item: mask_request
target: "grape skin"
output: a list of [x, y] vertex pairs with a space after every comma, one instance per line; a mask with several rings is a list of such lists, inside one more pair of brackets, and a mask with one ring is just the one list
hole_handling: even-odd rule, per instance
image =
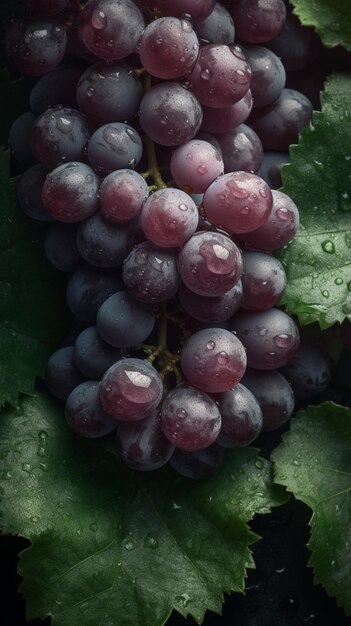
[[99, 188], [100, 180], [91, 168], [84, 163], [72, 162], [60, 165], [47, 175], [42, 190], [42, 198], [44, 205], [49, 213], [57, 220], [68, 223], [74, 223], [79, 222], [91, 216], [97, 209], [99, 205], [97, 194]]
[[203, 450], [188, 451], [177, 448], [175, 450], [169, 461], [170, 466], [178, 473], [186, 478], [195, 479], [199, 479], [206, 478], [220, 469], [224, 463], [225, 457], [225, 448], [215, 443]]
[[196, 205], [189, 195], [182, 191], [176, 188], [158, 189], [146, 200], [142, 208], [141, 215], [141, 226], [147, 238], [156, 245], [162, 247], [170, 248], [182, 246], [191, 236], [196, 230], [198, 223], [198, 213]]
[[66, 346], [55, 351], [50, 357], [47, 364], [45, 376], [46, 383], [51, 393], [58, 399], [65, 401], [76, 386], [83, 382], [84, 377], [75, 364], [73, 356], [73, 346]]
[[259, 311], [272, 308], [278, 303], [285, 290], [286, 284], [286, 275], [283, 266], [278, 259], [270, 255], [261, 252], [243, 251], [243, 272], [241, 277], [243, 289], [243, 293], [241, 305], [244, 309], [255, 311]]
[[123, 281], [118, 271], [95, 268], [88, 264], [84, 264], [72, 274], [67, 284], [66, 295], [67, 304], [74, 315], [80, 320], [91, 324], [95, 323], [98, 310], [104, 301], [113, 294], [118, 291], [123, 289]]
[[54, 219], [52, 215], [48, 211], [44, 205], [42, 198], [42, 190], [47, 174], [47, 170], [40, 164], [36, 164], [25, 171], [21, 176], [18, 184], [17, 193], [17, 197], [20, 207], [26, 215], [36, 220], [50, 222]]
[[66, 401], [65, 408], [65, 414], [66, 420], [71, 429], [78, 435], [89, 438], [97, 438], [105, 436], [113, 431], [116, 427], [116, 422], [109, 416], [104, 411], [99, 398], [99, 382], [95, 381], [85, 381], [74, 388]]
[[164, 249], [156, 247], [152, 242], [146, 241], [137, 245], [124, 260], [123, 269], [123, 278], [126, 289], [135, 299], [142, 302], [155, 304], [166, 301], [173, 297], [177, 292], [180, 281], [177, 269], [176, 258], [176, 251], [169, 249]]
[[224, 170], [226, 174], [237, 171], [257, 172], [261, 164], [263, 157], [263, 146], [258, 134], [247, 125], [242, 123], [227, 132], [216, 135], [219, 142], [224, 163]]
[[294, 409], [294, 395], [291, 387], [282, 374], [277, 371], [265, 371], [248, 368], [241, 382], [245, 386], [254, 394], [261, 408], [263, 419], [262, 431], [271, 431], [279, 428], [288, 421], [292, 414]]
[[60, 222], [53, 222], [49, 227], [45, 234], [44, 247], [47, 258], [52, 265], [61, 271], [69, 273], [73, 273], [82, 263], [82, 259], [77, 249], [76, 242], [77, 226], [72, 224], [68, 224]]
[[54, 68], [60, 62], [64, 55], [67, 44], [67, 36], [65, 31], [61, 24], [57, 21], [52, 19], [45, 19], [33, 21], [26, 19], [14, 21], [8, 28], [5, 34], [5, 48], [6, 54], [11, 64], [19, 72], [33, 76], [39, 76], [48, 72]]
[[122, 224], [140, 215], [142, 206], [149, 194], [147, 184], [145, 180], [138, 172], [128, 169], [120, 169], [112, 172], [103, 179], [100, 188], [100, 197], [101, 213], [104, 219], [110, 223]]
[[75, 341], [73, 349], [73, 357], [76, 365], [83, 375], [90, 379], [96, 380], [100, 380], [108, 368], [112, 366], [114, 363], [122, 358], [122, 354], [120, 350], [111, 346], [102, 340], [97, 331], [96, 326], [90, 326], [82, 331], [78, 336]]
[[103, 125], [94, 132], [89, 141], [87, 150], [89, 162], [94, 170], [100, 175], [106, 176], [113, 171], [124, 168], [132, 168], [139, 163], [142, 153], [142, 144], [140, 136], [134, 128], [124, 123], [117, 122]]
[[265, 223], [261, 226], [253, 231], [246, 233], [243, 237], [244, 242], [247, 247], [269, 252], [277, 249], [288, 243], [295, 235], [299, 227], [299, 213], [297, 208], [292, 199], [282, 192], [277, 190], [272, 190], [273, 203], [272, 210]]
[[113, 294], [105, 300], [99, 309], [97, 316], [97, 326], [99, 334], [106, 342], [115, 347], [122, 348], [130, 347], [141, 342], [145, 341], [152, 331], [155, 324], [155, 315], [152, 309], [136, 301], [126, 291], [122, 291]]
[[262, 430], [263, 422], [262, 412], [259, 403], [251, 391], [242, 384], [239, 383], [232, 388], [216, 397], [222, 420], [221, 429], [216, 441], [219, 445], [230, 448], [242, 447], [250, 444], [256, 439]]
[[240, 279], [231, 289], [221, 296], [213, 297], [202, 296], [195, 293], [182, 284], [178, 292], [178, 296], [183, 309], [193, 318], [202, 322], [215, 324], [219, 322], [223, 322], [230, 319], [237, 311], [241, 305], [242, 295], [242, 284]]
[[176, 148], [173, 152], [170, 161], [170, 168], [173, 178], [178, 186], [188, 192], [197, 194], [204, 193], [209, 185], [219, 176], [224, 173], [224, 164], [220, 153], [208, 142], [196, 139], [194, 139]]

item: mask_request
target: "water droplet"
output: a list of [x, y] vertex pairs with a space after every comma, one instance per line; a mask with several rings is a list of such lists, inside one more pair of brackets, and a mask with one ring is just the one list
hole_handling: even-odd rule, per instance
[[341, 277], [337, 277], [334, 282], [335, 282], [336, 285], [340, 285], [343, 284], [343, 279]]
[[188, 594], [184, 593], [175, 597], [176, 602], [179, 604], [180, 604], [185, 607], [186, 606], [191, 602], [191, 598]]
[[206, 347], [209, 350], [211, 350], [215, 348], [215, 342], [211, 340], [212, 341], [207, 342]]
[[101, 30], [105, 28], [107, 24], [107, 20], [106, 16], [104, 12], [100, 10], [94, 10], [92, 14], [91, 19], [91, 23], [94, 29], [97, 30]]
[[347, 287], [350, 292], [351, 290], [351, 282], [350, 280], [347, 284]]
[[217, 362], [221, 365], [224, 365], [228, 363], [229, 362], [229, 358], [228, 354], [224, 351], [220, 351], [216, 356], [216, 358]]
[[255, 463], [255, 467], [258, 469], [262, 469], [264, 466], [263, 462], [262, 461], [258, 459]]
[[91, 523], [89, 527], [89, 528], [92, 532], [96, 532], [98, 528], [98, 525], [95, 523]]
[[40, 457], [44, 457], [47, 456], [48, 452], [48, 450], [46, 446], [39, 446], [37, 451], [37, 455]]
[[32, 469], [32, 466], [28, 463], [22, 463], [21, 467], [23, 471], [27, 472], [25, 473], [30, 473]]
[[33, 523], [37, 523], [39, 520], [39, 518], [35, 516], [34, 515], [31, 519], [31, 520]]
[[321, 292], [323, 297], [328, 298], [329, 298], [329, 292], [328, 290], [324, 290]]
[[123, 545], [126, 550], [129, 551], [133, 550], [134, 546], [134, 544], [128, 537], [124, 542], [124, 544]]
[[201, 70], [200, 75], [202, 79], [207, 81], [208, 80], [211, 78], [211, 73], [209, 69], [207, 68], [205, 68]]
[[178, 503], [173, 502], [172, 505], [173, 510], [178, 510], [182, 508], [182, 506], [177, 504]]
[[184, 203], [182, 203], [179, 205], [179, 209], [182, 211], [186, 211], [188, 210], [188, 206]]
[[154, 549], [158, 547], [158, 542], [157, 538], [153, 535], [151, 534], [147, 534], [144, 540], [144, 545], [149, 548]]
[[346, 191], [344, 191], [340, 193], [338, 201], [339, 207], [341, 211], [345, 212], [349, 212], [351, 209], [351, 201], [350, 194]]
[[197, 172], [201, 175], [206, 174], [208, 172], [208, 168], [204, 165], [202, 164], [197, 167]]
[[286, 348], [290, 345], [292, 338], [289, 334], [285, 334], [283, 333], [274, 337], [274, 341], [277, 346], [282, 348]]
[[267, 328], [263, 327], [257, 327], [258, 334], [261, 336], [265, 336], [266, 335], [268, 331]]
[[39, 440], [40, 438], [43, 441], [47, 440], [48, 436], [48, 433], [45, 431], [43, 430], [38, 433]]
[[322, 242], [321, 246], [323, 250], [327, 253], [332, 254], [330, 253], [335, 253], [335, 248], [334, 244], [331, 240], [327, 240], [323, 242]]
[[180, 419], [184, 419], [188, 416], [187, 412], [183, 409], [178, 409], [176, 413], [177, 417], [182, 418]]

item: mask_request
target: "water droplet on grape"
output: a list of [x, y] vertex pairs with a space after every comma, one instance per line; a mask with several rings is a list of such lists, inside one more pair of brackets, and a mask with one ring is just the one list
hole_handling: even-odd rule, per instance
[[220, 365], [224, 365], [228, 363], [229, 361], [229, 357], [227, 353], [223, 351], [220, 351], [216, 356], [217, 361]]
[[215, 348], [215, 343], [214, 341], [211, 341], [207, 342], [206, 346], [208, 350], [211, 350]]
[[274, 337], [274, 341], [277, 346], [282, 348], [286, 348], [290, 345], [292, 338], [290, 335], [282, 333], [283, 334], [278, 335]]
[[207, 81], [208, 80], [211, 78], [211, 73], [209, 69], [207, 68], [205, 68], [201, 70], [200, 75], [202, 79]]
[[100, 10], [94, 10], [92, 14], [91, 19], [91, 23], [94, 29], [97, 30], [101, 30], [105, 28], [107, 24], [107, 20], [106, 16], [104, 12]]

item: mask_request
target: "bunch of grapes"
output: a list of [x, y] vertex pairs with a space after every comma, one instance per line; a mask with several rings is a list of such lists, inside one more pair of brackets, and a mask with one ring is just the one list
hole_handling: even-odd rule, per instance
[[[64, 402], [67, 422], [76, 434], [91, 438], [106, 436], [116, 429], [116, 446], [124, 462], [138, 470], [154, 470], [168, 462], [181, 474], [194, 478], [209, 474], [223, 463], [225, 449], [248, 445], [264, 430], [273, 430], [286, 423], [294, 409], [294, 392], [281, 368], [291, 376], [299, 357], [299, 331], [294, 321], [278, 305], [287, 283], [283, 265], [271, 254], [291, 240], [299, 226], [298, 208], [288, 196], [279, 191], [279, 164], [288, 161], [287, 149], [310, 119], [313, 105], [301, 92], [285, 88], [286, 70], [302, 68], [316, 43], [312, 32], [297, 26], [282, 0], [237, 0], [222, 5], [212, 0], [88, 0], [84, 5], [68, 0], [25, 0], [26, 15], [9, 26], [5, 40], [7, 55], [16, 71], [39, 77], [30, 94], [30, 111], [16, 120], [11, 129], [10, 145], [16, 161], [25, 169], [18, 186], [19, 203], [27, 216], [49, 223], [44, 244], [47, 257], [56, 268], [70, 274], [67, 285], [67, 302], [76, 324], [67, 343], [50, 357], [45, 378], [51, 393]], [[328, 364], [312, 346], [312, 358], [319, 358], [320, 381], [309, 383], [312, 390], [324, 388], [329, 379]], [[289, 38], [299, 42], [299, 47], [289, 45]]]

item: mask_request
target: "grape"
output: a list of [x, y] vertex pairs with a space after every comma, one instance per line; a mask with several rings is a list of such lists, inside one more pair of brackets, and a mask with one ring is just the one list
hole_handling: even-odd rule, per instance
[[256, 248], [263, 251], [270, 251], [275, 250], [283, 246], [293, 238], [299, 227], [299, 212], [294, 202], [284, 193], [276, 190], [272, 190], [273, 204], [272, 210], [266, 222], [259, 228], [249, 233], [246, 233], [243, 238], [246, 246]]
[[44, 74], [50, 71], [60, 62], [64, 55], [67, 43], [67, 36], [65, 30], [57, 20], [39, 20], [35, 21], [24, 19], [13, 22], [8, 28], [5, 34], [5, 52], [11, 64], [18, 71], [25, 74], [36, 76]]
[[76, 366], [73, 359], [73, 346], [68, 346], [59, 349], [52, 354], [49, 359], [46, 367], [45, 380], [50, 392], [59, 399], [65, 401], [76, 386], [80, 384], [85, 379]]
[[191, 22], [185, 19], [178, 19], [174, 17], [165, 17], [154, 20], [147, 25], [142, 36], [138, 47], [138, 51], [142, 65], [147, 72], [156, 77], [166, 79], [180, 78], [191, 71], [196, 61], [199, 51], [199, 45], [197, 36], [193, 29]]
[[294, 144], [298, 142], [298, 134], [307, 124], [310, 120], [313, 108], [311, 102], [301, 93], [295, 90], [284, 88], [276, 101], [269, 105], [253, 111], [250, 116], [249, 120], [249, 124], [258, 135], [265, 149], [270, 150], [287, 151], [290, 144]]
[[319, 40], [313, 28], [309, 28], [301, 24], [298, 17], [294, 15], [289, 11], [282, 31], [266, 44], [281, 60], [287, 72], [297, 71], [304, 68], [313, 60], [319, 48]]
[[102, 124], [117, 122], [124, 122], [130, 119], [137, 113], [142, 95], [142, 88], [137, 76], [131, 68], [124, 64], [107, 64], [103, 62], [99, 62], [88, 67], [81, 76], [76, 89], [78, 105], [82, 113]]
[[145, 341], [152, 331], [155, 324], [155, 315], [151, 308], [149, 308], [133, 299], [126, 291], [121, 291], [110, 296], [101, 306], [97, 315], [97, 328], [100, 335], [106, 342], [113, 346], [120, 348], [130, 347], [141, 342]]
[[75, 68], [58, 67], [41, 77], [35, 84], [30, 93], [29, 100], [30, 108], [37, 117], [49, 107], [54, 107], [58, 105], [71, 108], [77, 108], [76, 95], [76, 89], [79, 78], [82, 72], [81, 69]]
[[98, 310], [104, 301], [116, 292], [123, 289], [123, 282], [120, 273], [115, 270], [102, 270], [91, 266], [87, 264], [84, 264], [76, 270], [68, 281], [66, 295], [67, 303], [71, 311], [78, 319], [91, 324], [95, 323]]
[[196, 25], [195, 31], [201, 44], [215, 43], [218, 44], [234, 44], [235, 30], [233, 21], [227, 9], [219, 3], [217, 1], [211, 13], [202, 21]]
[[283, 29], [286, 17], [286, 9], [283, 0], [252, 0], [237, 0], [234, 4], [230, 11], [234, 21], [237, 35], [246, 42], [255, 43], [263, 43], [272, 39]]
[[231, 318], [236, 312], [240, 306], [242, 295], [242, 285], [240, 279], [231, 289], [221, 296], [213, 297], [209, 297], [198, 295], [182, 284], [178, 292], [178, 296], [183, 309], [193, 318], [202, 322], [211, 323], [223, 322]]
[[105, 411], [112, 417], [117, 420], [125, 422], [132, 422], [140, 420], [149, 415], [154, 411], [161, 401], [163, 390], [163, 386], [162, 381], [156, 369], [149, 363], [140, 359], [132, 358], [125, 358], [113, 364], [105, 373], [100, 384], [100, 398]]
[[82, 11], [79, 11], [75, 16], [67, 31], [68, 36], [67, 49], [68, 55], [73, 57], [73, 60], [79, 62], [83, 61], [90, 64], [99, 62], [101, 59], [91, 52], [86, 46], [82, 40], [80, 36], [80, 32], [82, 16]]
[[311, 398], [325, 390], [329, 384], [331, 379], [331, 372], [330, 361], [327, 355], [321, 346], [311, 340], [304, 339], [292, 359], [280, 371], [290, 384], [294, 392], [296, 398], [303, 400], [307, 400]]
[[173, 453], [174, 447], [168, 440], [163, 433], [160, 426], [160, 418], [159, 411], [155, 410], [152, 414], [145, 418], [136, 422], [130, 423], [125, 422], [118, 425], [116, 440], [117, 449], [124, 462], [130, 467], [136, 470], [143, 471], [148, 471], [158, 469], [164, 465], [169, 460]]
[[52, 169], [62, 163], [70, 161], [83, 161], [83, 157], [84, 149], [90, 137], [90, 133], [85, 118], [77, 111], [68, 107], [55, 106], [44, 111], [36, 120], [33, 125], [31, 133], [31, 144], [33, 152], [37, 160], [43, 164], [47, 169]]
[[49, 226], [45, 236], [44, 247], [47, 258], [52, 265], [61, 271], [72, 273], [82, 264], [82, 260], [77, 248], [76, 243], [77, 226], [74, 224], [68, 224], [59, 222], [55, 222]]
[[123, 271], [123, 278], [126, 289], [134, 298], [142, 302], [149, 303], [158, 303], [169, 300], [176, 294], [180, 282], [177, 270], [176, 255], [175, 251], [168, 249], [161, 249], [157, 247], [149, 241], [141, 243], [134, 248], [124, 262]]
[[178, 147], [173, 151], [170, 163], [170, 168], [172, 176], [178, 186], [189, 192], [199, 194], [205, 192], [210, 183], [216, 178], [224, 172], [224, 166], [221, 155], [209, 142], [194, 139]]
[[178, 254], [178, 269], [182, 280], [189, 289], [200, 295], [209, 297], [222, 296], [236, 284], [241, 276], [242, 266], [242, 261], [240, 252], [236, 245], [226, 236], [220, 233], [201, 231], [194, 234], [187, 242]]
[[225, 449], [215, 443], [203, 450], [190, 451], [190, 452], [176, 448], [169, 462], [173, 469], [182, 476], [193, 479], [200, 479], [208, 477], [222, 467], [225, 459]]
[[242, 99], [250, 87], [251, 77], [251, 69], [247, 62], [246, 57], [242, 49], [236, 45], [230, 46], [214, 44], [208, 44], [201, 48], [197, 61], [188, 79], [189, 86], [202, 105], [215, 108], [222, 108], [230, 106]]
[[198, 213], [197, 208], [194, 202], [188, 194], [176, 188], [167, 188], [157, 190], [146, 200], [142, 208], [141, 215], [141, 222], [142, 228], [147, 238], [157, 246], [164, 247], [178, 247], [183, 245], [196, 230], [198, 223]]
[[185, 15], [189, 16], [194, 23], [205, 19], [212, 11], [217, 0], [177, 0], [175, 3], [174, 0], [143, 0], [143, 4], [147, 6], [151, 9], [161, 13], [161, 15], [170, 16], [181, 17]]
[[83, 9], [80, 22], [80, 36], [85, 46], [98, 57], [104, 59], [112, 61], [126, 58], [130, 54], [135, 50], [144, 29], [144, 19], [139, 9], [132, 0], [123, 0], [123, 2], [115, 2], [115, 0], [89, 0]]
[[[265, 152], [259, 169], [256, 174], [265, 180], [272, 190], [275, 189], [279, 189], [282, 185], [281, 170], [281, 166], [289, 162], [289, 154], [286, 152]], [[274, 194], [273, 196], [273, 207], [271, 215], [273, 214], [274, 208]], [[271, 220], [269, 217], [267, 223]]]
[[91, 165], [96, 172], [102, 175], [106, 175], [115, 170], [122, 168], [134, 167], [140, 160], [142, 153], [142, 143], [139, 135], [135, 129], [126, 124], [118, 122], [106, 124], [98, 128], [91, 137], [88, 144], [88, 158]]
[[74, 350], [73, 355], [74, 361], [79, 370], [88, 378], [96, 380], [100, 380], [109, 367], [122, 358], [122, 355], [120, 350], [111, 346], [102, 340], [97, 331], [96, 326], [90, 326], [82, 331], [77, 337], [74, 344]]
[[274, 307], [279, 301], [285, 290], [286, 284], [286, 275], [283, 266], [278, 259], [265, 253], [261, 252], [245, 251], [243, 254], [243, 270], [241, 279], [242, 281], [243, 294], [241, 304], [244, 309], [248, 309], [254, 311], [260, 311]]
[[275, 101], [280, 95], [285, 85], [286, 77], [284, 66], [279, 58], [270, 50], [262, 46], [245, 46], [245, 52], [252, 71], [252, 79], [250, 87], [253, 99], [253, 107], [256, 108], [268, 105]]
[[219, 328], [207, 328], [194, 333], [186, 342], [182, 348], [180, 356], [182, 370], [189, 383], [202, 390], [211, 393], [218, 393], [228, 390], [239, 382], [245, 372], [246, 364], [246, 356], [244, 346], [232, 332]]
[[148, 196], [148, 187], [146, 181], [138, 172], [128, 169], [121, 169], [112, 172], [103, 180], [100, 189], [100, 195], [101, 213], [105, 220], [111, 223], [121, 224], [132, 219], [140, 214], [142, 206]]
[[202, 106], [203, 118], [201, 130], [211, 133], [227, 133], [246, 121], [252, 109], [253, 101], [250, 88], [239, 101], [228, 107], [224, 108], [213, 108]]
[[11, 155], [22, 168], [28, 168], [36, 163], [30, 144], [30, 135], [32, 126], [35, 120], [35, 115], [31, 112], [26, 112], [17, 117], [11, 126], [9, 132], [8, 142], [11, 151]]
[[75, 387], [67, 399], [65, 407], [65, 416], [68, 424], [75, 433], [81, 436], [89, 438], [97, 438], [102, 437], [112, 432], [116, 427], [116, 422], [109, 416], [104, 411], [99, 398], [99, 382], [93, 380], [89, 380], [82, 383]]
[[150, 90], [145, 93], [140, 104], [139, 117], [140, 123], [144, 131], [152, 140], [161, 145], [168, 146], [176, 146], [192, 139], [199, 129], [202, 121], [202, 110], [199, 102], [193, 93], [187, 90], [179, 84], [170, 82], [164, 82], [153, 86]]
[[223, 134], [216, 135], [220, 144], [224, 165], [225, 174], [237, 171], [245, 171], [256, 172], [259, 168], [261, 164], [263, 156], [263, 148], [259, 136], [250, 127], [243, 123]]
[[52, 221], [53, 217], [48, 211], [44, 205], [42, 199], [42, 190], [46, 178], [47, 172], [39, 163], [26, 170], [20, 177], [17, 190], [17, 196], [20, 208], [24, 211], [25, 214], [34, 219], [42, 221]]
[[220, 177], [209, 186], [204, 195], [203, 204], [208, 219], [211, 223], [225, 228], [230, 232], [238, 234], [249, 232], [264, 224], [271, 212], [273, 200], [271, 191], [265, 181], [254, 174], [241, 171], [226, 174]]
[[97, 195], [100, 183], [99, 179], [92, 169], [84, 163], [72, 162], [58, 166], [47, 176], [42, 189], [42, 198], [44, 205], [50, 214], [56, 219], [63, 222], [72, 223], [81, 221], [89, 217], [98, 209], [99, 203]]
[[59, 13], [65, 9], [69, 3], [70, 0], [25, 0], [25, 7], [28, 14], [32, 17], [47, 17], [55, 15]]
[[294, 394], [287, 380], [277, 371], [261, 371], [248, 368], [242, 380], [242, 384], [248, 388], [253, 393], [259, 404], [262, 412], [263, 420], [262, 431], [271, 431], [281, 427], [292, 415], [294, 408]]
[[248, 445], [254, 441], [260, 433], [263, 425], [263, 418], [261, 409], [257, 400], [251, 391], [246, 387], [240, 383], [216, 397], [222, 420], [221, 429], [216, 442], [222, 446], [230, 448], [240, 447]]
[[161, 428], [168, 440], [179, 448], [190, 451], [206, 448], [212, 444], [218, 435], [221, 424], [221, 417], [217, 406], [214, 400], [206, 393], [187, 384], [180, 384], [166, 395], [161, 406]]
[[92, 217], [80, 224], [77, 234], [77, 247], [83, 259], [92, 265], [103, 268], [111, 268], [121, 266], [125, 258], [128, 254], [134, 243], [134, 233], [132, 225], [122, 226], [109, 224], [103, 221], [100, 213], [95, 213]]
[[265, 311], [251, 312], [241, 310], [233, 317], [231, 326], [233, 330], [246, 349], [248, 367], [255, 367], [256, 369], [269, 370], [276, 369], [283, 366], [292, 358], [299, 346], [299, 331], [294, 321], [284, 312], [278, 309], [273, 308]]

